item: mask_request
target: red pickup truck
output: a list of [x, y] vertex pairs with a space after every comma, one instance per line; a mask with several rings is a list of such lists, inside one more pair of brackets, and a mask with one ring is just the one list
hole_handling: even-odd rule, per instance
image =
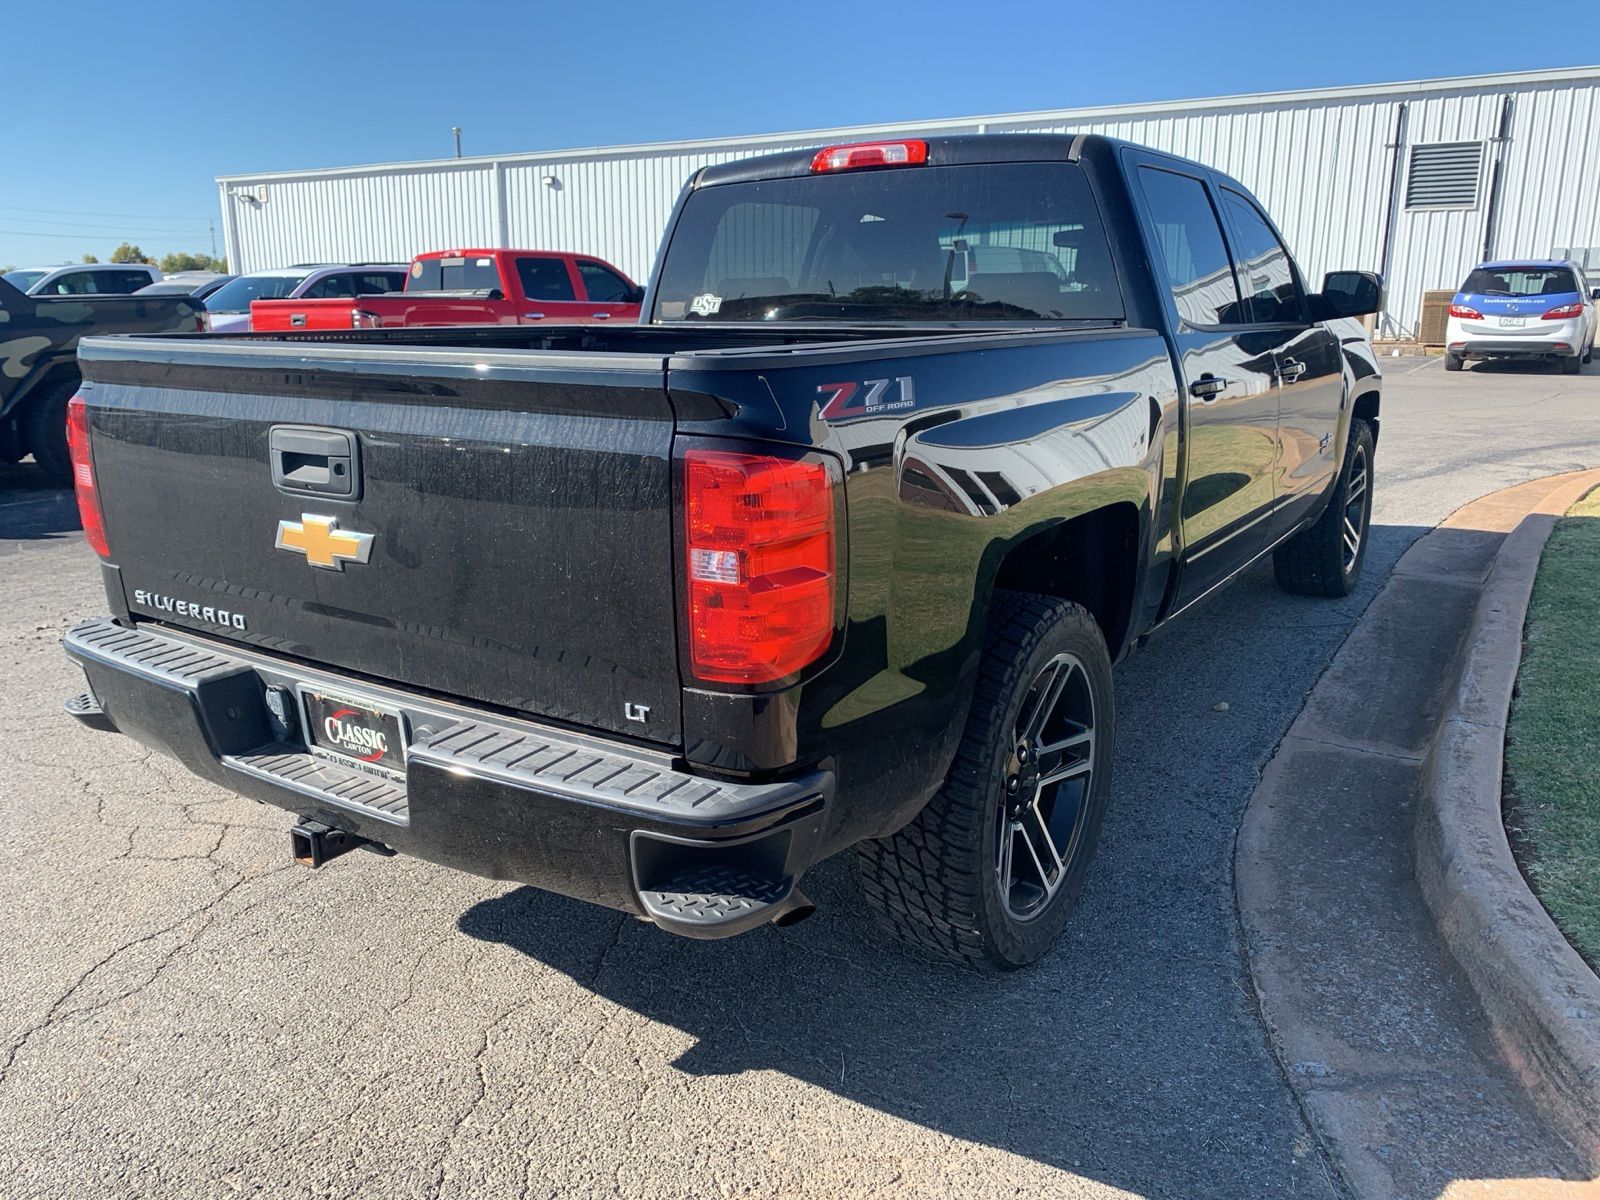
[[634, 323], [638, 318], [644, 290], [613, 266], [593, 256], [522, 249], [452, 249], [425, 253], [411, 262], [403, 292], [336, 299], [258, 300], [251, 304], [251, 329], [257, 331], [472, 325]]

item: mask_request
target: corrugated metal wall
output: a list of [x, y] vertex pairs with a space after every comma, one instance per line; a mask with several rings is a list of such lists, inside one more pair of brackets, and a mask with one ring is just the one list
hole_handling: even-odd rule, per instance
[[[814, 132], [683, 145], [589, 150], [219, 179], [230, 260], [246, 271], [316, 260], [404, 260], [420, 250], [470, 245], [508, 245], [579, 250], [601, 255], [642, 281], [649, 271], [674, 199], [685, 179], [700, 167], [746, 156], [895, 131], [940, 132], [1096, 132], [1122, 137], [1209, 163], [1240, 179], [1264, 200], [1313, 283], [1333, 268], [1377, 269], [1383, 264], [1386, 218], [1391, 222], [1387, 333], [1410, 334], [1418, 324], [1423, 290], [1456, 286], [1484, 249], [1493, 163], [1502, 158], [1492, 253], [1542, 257], [1558, 247], [1600, 247], [1600, 68], [1286, 95]], [[1416, 143], [1484, 141], [1484, 176], [1474, 208], [1405, 210], [1405, 166]], [[1406, 108], [1397, 193], [1388, 214], [1394, 135], [1401, 104]], [[1495, 141], [1507, 95], [1512, 103], [1507, 141]]]

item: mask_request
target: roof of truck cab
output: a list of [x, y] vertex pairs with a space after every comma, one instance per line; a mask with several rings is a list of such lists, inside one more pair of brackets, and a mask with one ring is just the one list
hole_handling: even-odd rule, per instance
[[[1130, 147], [1179, 163], [1192, 164], [1196, 169], [1217, 173], [1214, 168], [1161, 151], [1098, 134], [1072, 134], [1003, 133], [906, 138], [927, 144], [927, 166], [972, 165], [1012, 162], [1077, 161], [1084, 153], [1108, 154], [1123, 146]], [[859, 144], [854, 142], [824, 143], [805, 149], [749, 158], [702, 168], [692, 179], [691, 187], [713, 186], [728, 183], [804, 177], [812, 174], [812, 163], [818, 151], [833, 146]], [[895, 142], [894, 136], [870, 139], [872, 143]], [[867, 171], [917, 168], [869, 167]]]
[[477, 256], [485, 257], [496, 256], [534, 255], [594, 258], [594, 255], [558, 250], [496, 247], [498, 248], [472, 248], [468, 247], [429, 251], [417, 255], [415, 260], [430, 260], [439, 258]]
[[1530, 267], [1538, 269], [1544, 269], [1575, 266], [1573, 260], [1536, 258], [1529, 257], [1495, 260], [1480, 263], [1473, 269], [1502, 270]]

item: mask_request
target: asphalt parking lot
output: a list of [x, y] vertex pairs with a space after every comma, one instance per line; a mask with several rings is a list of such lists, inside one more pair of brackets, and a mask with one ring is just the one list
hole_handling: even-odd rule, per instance
[[81, 730], [58, 707], [79, 684], [56, 643], [73, 620], [104, 610], [93, 556], [81, 542], [70, 495], [41, 489], [30, 465], [0, 468], [0, 733], [7, 756], [0, 796], [0, 897], [10, 933], [0, 1006], [0, 1169], [7, 1197], [436, 1196], [1324, 1196], [1340, 1195], [1267, 1046], [1240, 951], [1231, 869], [1234, 831], [1261, 769], [1315, 680], [1409, 543], [1464, 501], [1549, 473], [1600, 465], [1600, 365], [1570, 379], [1545, 368], [1480, 367], [1447, 377], [1438, 359], [1389, 359], [1368, 574], [1358, 595], [1338, 603], [1285, 596], [1261, 567], [1118, 668], [1119, 735], [1116, 794], [1082, 904], [1057, 952], [1032, 971], [996, 980], [905, 954], [859, 910], [849, 861], [827, 863], [807, 884], [820, 909], [811, 921], [722, 943], [683, 942], [610, 912], [412, 862], [357, 853], [314, 873], [289, 863], [285, 814], [222, 793], [126, 740]]

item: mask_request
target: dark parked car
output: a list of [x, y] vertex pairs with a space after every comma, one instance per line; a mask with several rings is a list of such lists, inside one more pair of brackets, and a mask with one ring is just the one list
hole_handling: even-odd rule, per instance
[[185, 272], [168, 276], [159, 282], [142, 287], [134, 295], [186, 295], [197, 301], [203, 301], [238, 276], [215, 272]]
[[1268, 217], [1240, 184], [1201, 165], [1105, 138], [1009, 135], [837, 146], [703, 168], [681, 195], [638, 327], [397, 329], [190, 339], [95, 339], [84, 344], [85, 388], [74, 409], [86, 530], [104, 565], [110, 614], [78, 625], [65, 641], [90, 685], [69, 710], [164, 750], [214, 782], [299, 814], [294, 853], [313, 865], [363, 842], [630, 911], [675, 933], [714, 938], [805, 915], [801, 875], [823, 857], [858, 847], [866, 901], [910, 943], [992, 967], [1025, 965], [1052, 945], [1081, 889], [1110, 791], [1114, 659], [1265, 555], [1289, 591], [1343, 597], [1363, 569], [1379, 418], [1379, 372], [1356, 317], [1381, 306], [1376, 276], [1339, 272], [1311, 292]]
[[190, 332], [199, 329], [203, 308], [186, 297], [145, 297], [112, 295], [59, 296], [27, 295], [0, 278], [0, 461], [15, 462], [31, 452], [41, 468], [57, 482], [68, 483], [72, 477], [66, 438], [67, 403], [80, 386], [76, 352], [80, 338], [91, 333]]

